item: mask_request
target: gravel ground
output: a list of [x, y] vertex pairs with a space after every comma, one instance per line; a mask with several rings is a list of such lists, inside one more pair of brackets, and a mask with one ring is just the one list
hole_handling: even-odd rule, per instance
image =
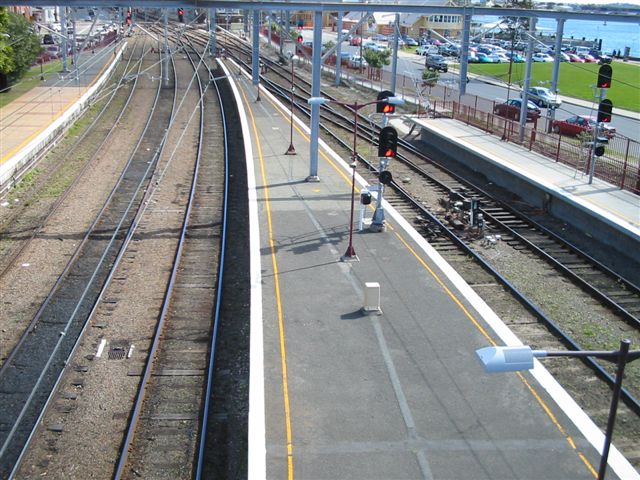
[[[150, 99], [135, 98], [120, 128], [130, 133], [117, 141], [111, 141], [99, 156], [93, 159], [80, 181], [73, 185], [68, 195], [36, 237], [21, 254], [13, 268], [0, 278], [0, 289], [3, 293], [2, 303], [3, 307], [0, 311], [0, 362], [4, 361], [24, 331], [46, 295], [50, 290], [110, 192], [117, 177], [120, 173], [138, 135], [143, 125], [141, 112], [149, 111]], [[27, 207], [30, 212], [29, 218], [34, 221], [44, 217], [52, 203], [62, 192], [42, 195], [42, 201], [33, 199]], [[18, 227], [12, 224], [5, 224], [6, 229], [2, 233], [2, 238], [24, 240], [26, 235], [38, 225], [33, 223], [29, 225], [22, 224]], [[56, 178], [56, 184], [71, 185], [80, 166], [64, 170], [60, 178]], [[64, 142], [47, 155], [53, 165], [59, 161], [59, 155], [65, 159], [66, 151]], [[6, 208], [0, 208], [0, 218], [13, 216], [13, 212]], [[19, 192], [11, 192], [11, 198], [20, 200]], [[86, 138], [90, 144], [96, 139]], [[90, 145], [79, 149], [92, 149]], [[10, 248], [2, 253], [10, 254]]]

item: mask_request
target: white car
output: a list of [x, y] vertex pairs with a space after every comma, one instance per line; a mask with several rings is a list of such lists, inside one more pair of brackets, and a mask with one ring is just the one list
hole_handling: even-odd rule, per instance
[[535, 62], [552, 62], [554, 61], [553, 57], [550, 56], [544, 53], [536, 53], [532, 56], [532, 60]]
[[387, 48], [387, 47], [377, 43], [373, 42], [366, 42], [363, 46], [364, 49], [368, 49], [374, 51], [380, 52], [388, 49]]
[[416, 54], [424, 56], [427, 55], [438, 54], [439, 52], [438, 47], [434, 45], [422, 45], [417, 48], [415, 52]]
[[509, 59], [505, 56], [501, 54], [497, 53], [494, 53], [487, 56], [494, 62], [492, 63], [509, 63]]
[[367, 61], [359, 55], [352, 55], [348, 62], [348, 66], [352, 68], [366, 68], [368, 65]]

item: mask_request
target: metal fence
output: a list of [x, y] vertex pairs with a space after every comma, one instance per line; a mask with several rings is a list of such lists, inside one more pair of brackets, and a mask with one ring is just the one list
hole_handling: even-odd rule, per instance
[[[519, 123], [457, 101], [436, 99], [432, 95], [430, 103], [429, 114], [434, 116], [451, 118], [483, 130], [499, 137], [503, 140], [519, 144], [530, 150], [569, 166], [582, 174], [588, 174], [591, 168], [592, 148], [591, 142], [585, 142], [551, 133], [546, 133], [544, 128], [539, 128], [544, 124], [546, 119], [541, 119], [525, 126], [523, 136], [521, 141]], [[594, 176], [623, 189], [640, 194], [640, 143], [625, 137], [613, 137], [606, 146], [604, 156], [596, 157]]]

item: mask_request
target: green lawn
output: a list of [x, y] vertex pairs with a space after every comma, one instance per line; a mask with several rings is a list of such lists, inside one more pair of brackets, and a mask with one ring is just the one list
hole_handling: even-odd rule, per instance
[[[613, 70], [612, 87], [608, 90], [606, 95], [612, 102], [615, 107], [633, 111], [640, 112], [640, 65], [624, 63], [615, 61], [612, 65]], [[558, 90], [561, 95], [590, 101], [594, 101], [595, 90], [594, 86], [597, 80], [598, 64], [594, 63], [574, 63], [562, 62], [560, 68]], [[507, 81], [509, 64], [469, 64], [469, 72], [493, 77]], [[532, 86], [550, 86], [553, 63], [533, 63], [532, 68]], [[525, 63], [513, 64], [512, 73], [512, 84], [522, 84], [525, 71]]]
[[[0, 107], [3, 107], [33, 88], [39, 86], [41, 74], [41, 68], [39, 64], [38, 66], [32, 68], [21, 81], [11, 87], [11, 88], [8, 92], [0, 93]], [[62, 69], [62, 60], [54, 60], [43, 65], [43, 71], [46, 79], [54, 72], [60, 72]]]

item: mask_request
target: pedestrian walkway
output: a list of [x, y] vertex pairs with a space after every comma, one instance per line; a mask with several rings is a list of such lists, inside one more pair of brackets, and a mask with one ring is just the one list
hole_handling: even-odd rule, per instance
[[114, 56], [114, 47], [106, 47], [93, 53], [87, 52], [80, 55], [77, 66], [69, 65], [68, 71], [49, 75], [41, 84], [0, 109], [0, 185], [4, 185], [18, 169], [32, 157], [48, 146], [60, 128], [64, 128], [83, 107], [105, 78], [105, 73], [119, 60], [122, 49]]
[[[252, 222], [259, 229], [251, 253], [259, 258], [253, 278], [251, 342], [252, 346], [249, 452], [250, 478], [342, 478], [385, 479], [394, 478], [453, 479], [538, 478], [593, 479], [599, 456], [594, 447], [603, 437], [575, 403], [556, 402], [549, 393], [561, 389], [539, 365], [532, 374], [487, 376], [475, 359], [475, 349], [489, 344], [518, 342], [492, 311], [416, 231], [386, 202], [387, 230], [383, 232], [355, 231], [352, 239], [358, 261], [340, 261], [348, 246], [352, 172], [349, 163], [325, 147], [319, 152], [319, 183], [309, 182], [309, 130], [298, 120], [293, 139], [297, 155], [284, 155], [290, 142], [289, 111], [263, 89], [259, 103], [248, 74], [238, 80], [241, 115], [246, 112], [245, 143], [249, 164]], [[611, 463], [610, 478], [639, 478], [617, 451]], [[355, 172], [356, 193], [367, 183]]]

